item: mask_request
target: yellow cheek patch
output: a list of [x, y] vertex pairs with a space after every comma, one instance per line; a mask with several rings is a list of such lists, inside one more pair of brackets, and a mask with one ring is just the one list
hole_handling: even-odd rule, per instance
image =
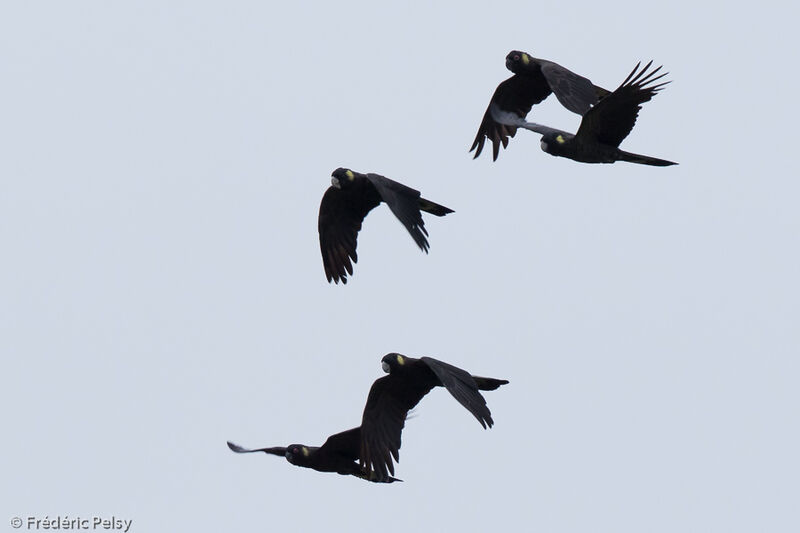
[[564, 144], [565, 142], [565, 140], [562, 135], [558, 135], [556, 138], [556, 141], [560, 144]]
[[347, 170], [345, 174], [350, 181], [354, 180], [354, 174], [351, 170]]
[[309, 453], [309, 451], [307, 447], [302, 447], [302, 452], [305, 457], [308, 457]]
[[397, 355], [397, 363], [400, 365], [404, 365], [404, 359], [401, 355]]
[[521, 57], [523, 64], [527, 66], [529, 64], [530, 60], [529, 56], [525, 53], [523, 53]]

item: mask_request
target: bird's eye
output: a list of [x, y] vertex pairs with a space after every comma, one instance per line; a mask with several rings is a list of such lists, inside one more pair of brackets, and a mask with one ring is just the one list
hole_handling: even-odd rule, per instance
[[515, 54], [513, 57], [514, 62], [515, 61], [519, 61], [520, 60], [520, 56]]

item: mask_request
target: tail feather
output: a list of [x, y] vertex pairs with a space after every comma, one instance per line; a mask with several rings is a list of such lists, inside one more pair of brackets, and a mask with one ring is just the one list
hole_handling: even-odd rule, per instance
[[424, 198], [420, 198], [419, 203], [419, 208], [423, 211], [427, 212], [440, 217], [455, 212], [451, 209], [431, 201]]
[[620, 160], [635, 163], [656, 166], [664, 166], [677, 165], [678, 163], [666, 160], [648, 156], [627, 152], [619, 150]]
[[501, 386], [510, 382], [507, 380], [503, 380], [499, 379], [482, 377], [478, 376], [472, 376], [479, 390], [484, 390], [486, 391], [495, 390]]

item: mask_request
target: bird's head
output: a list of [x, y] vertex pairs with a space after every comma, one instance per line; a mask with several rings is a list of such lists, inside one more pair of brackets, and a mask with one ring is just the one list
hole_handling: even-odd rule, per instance
[[386, 373], [390, 373], [396, 369], [406, 364], [406, 358], [402, 355], [398, 353], [389, 353], [382, 358], [381, 363], [382, 368]]
[[527, 53], [519, 51], [511, 51], [506, 57], [506, 67], [515, 74], [526, 69], [530, 62], [530, 57]]
[[294, 465], [302, 461], [302, 459], [308, 457], [309, 453], [309, 450], [306, 446], [298, 444], [293, 444], [286, 448], [285, 457], [287, 461]]
[[347, 188], [355, 179], [355, 174], [352, 170], [340, 167], [333, 171], [332, 176], [331, 182], [334, 187], [338, 189]]
[[563, 135], [559, 133], [549, 133], [541, 137], [541, 148], [543, 151], [552, 155], [557, 155], [562, 153], [562, 147], [567, 141]]

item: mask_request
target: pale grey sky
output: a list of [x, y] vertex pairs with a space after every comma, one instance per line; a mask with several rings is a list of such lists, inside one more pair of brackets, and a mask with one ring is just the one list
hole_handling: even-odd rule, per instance
[[[0, 519], [67, 516], [112, 516], [134, 520], [130, 531], [357, 531], [383, 524], [383, 531], [711, 532], [799, 530], [798, 344], [798, 194], [795, 9], [787, 2], [715, 7], [688, 2], [463, 3], [388, 7], [376, 3], [154, 2], [4, 2], [0, 8], [0, 239], [0, 339], [4, 438], [1, 457]], [[645, 106], [623, 149], [678, 161], [680, 166], [584, 165], [541, 153], [538, 136], [522, 130], [495, 163], [467, 153], [493, 89], [509, 75], [503, 58], [513, 48], [551, 59], [613, 90], [639, 60], [663, 64], [674, 82]], [[487, 432], [441, 389], [426, 397], [404, 431], [398, 475], [405, 483], [382, 486], [291, 466], [279, 457], [234, 455], [224, 444], [229, 439], [246, 446], [320, 444], [330, 434], [358, 425], [368, 389], [382, 373], [379, 358], [390, 351], [437, 357], [475, 373], [509, 379], [510, 385], [485, 394], [497, 425]], [[333, 169], [340, 166], [386, 175], [457, 211], [442, 219], [426, 217], [432, 251], [424, 256], [385, 206], [370, 213], [360, 235], [356, 273], [346, 287], [326, 284], [315, 231], [318, 206]], [[580, 121], [551, 98], [528, 115], [530, 120], [573, 131]]]

